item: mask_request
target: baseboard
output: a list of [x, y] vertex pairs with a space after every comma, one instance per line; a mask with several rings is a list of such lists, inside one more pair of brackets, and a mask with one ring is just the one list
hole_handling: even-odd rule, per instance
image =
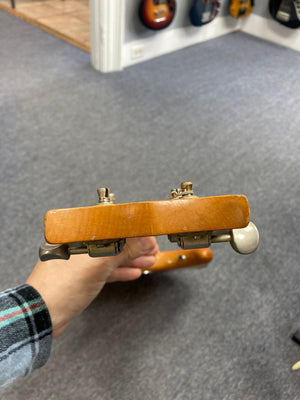
[[217, 17], [215, 20], [208, 24], [201, 27], [196, 27], [192, 26], [163, 31], [156, 31], [151, 37], [130, 42], [124, 44], [122, 58], [122, 68], [135, 64], [175, 51], [179, 50], [192, 45], [218, 37], [240, 29], [240, 20], [236, 20], [231, 17]]
[[264, 18], [254, 14], [250, 14], [246, 19], [242, 21], [240, 28], [241, 31], [260, 38], [266, 40], [270, 41], [283, 46], [293, 49], [293, 50], [300, 51], [300, 29], [291, 29], [280, 24], [274, 20], [269, 18]]

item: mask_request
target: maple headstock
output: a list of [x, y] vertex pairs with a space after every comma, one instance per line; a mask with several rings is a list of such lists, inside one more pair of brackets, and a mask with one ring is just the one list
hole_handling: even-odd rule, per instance
[[195, 197], [191, 182], [183, 182], [180, 189], [172, 189], [170, 198], [166, 200], [118, 204], [114, 203], [115, 198], [108, 188], [98, 188], [99, 202], [96, 206], [50, 210], [46, 213], [44, 221], [46, 245], [40, 248], [40, 260], [45, 261], [55, 258], [67, 259], [73, 254], [88, 253], [91, 257], [108, 256], [115, 255], [122, 251], [127, 238], [136, 237], [168, 235], [170, 242], [175, 243], [184, 251], [194, 249], [208, 248], [212, 243], [229, 242], [236, 251], [242, 254], [248, 254], [256, 250], [259, 242], [259, 236], [257, 228], [250, 220], [250, 212], [247, 198], [243, 195], [230, 195], [210, 197]]

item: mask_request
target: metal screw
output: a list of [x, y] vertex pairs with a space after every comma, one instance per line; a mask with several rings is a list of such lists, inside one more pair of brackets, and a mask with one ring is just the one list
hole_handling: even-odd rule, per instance
[[112, 193], [110, 193], [110, 189], [108, 188], [98, 188], [97, 191], [99, 199], [99, 204], [113, 204], [115, 199], [115, 195]]
[[172, 198], [177, 198], [181, 196], [181, 189], [175, 189], [175, 188], [171, 190], [171, 194]]
[[192, 189], [193, 183], [188, 181], [186, 182], [182, 182], [181, 184], [182, 196], [193, 196], [194, 193]]
[[194, 197], [194, 193], [192, 189], [193, 184], [189, 181], [186, 181], [181, 183], [181, 188], [171, 190], [171, 194], [172, 198], [177, 199], [179, 199], [183, 197]]
[[183, 191], [188, 190], [192, 190], [192, 186], [193, 186], [192, 182], [182, 182], [181, 184], [181, 188]]

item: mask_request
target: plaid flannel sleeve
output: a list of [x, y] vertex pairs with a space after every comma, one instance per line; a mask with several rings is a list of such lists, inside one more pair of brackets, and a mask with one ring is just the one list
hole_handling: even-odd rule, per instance
[[4, 388], [16, 380], [29, 374], [34, 370], [43, 366], [47, 361], [50, 355], [52, 339], [52, 328], [50, 316], [45, 303], [38, 292], [32, 286], [24, 285], [10, 289], [0, 293], [0, 388]]

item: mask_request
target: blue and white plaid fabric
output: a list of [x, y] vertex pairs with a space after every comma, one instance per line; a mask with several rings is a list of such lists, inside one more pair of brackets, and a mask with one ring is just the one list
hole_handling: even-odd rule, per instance
[[38, 292], [32, 286], [24, 285], [10, 289], [0, 293], [0, 388], [4, 388], [14, 381], [29, 374], [34, 370], [43, 366], [47, 361], [50, 355], [52, 339], [52, 328], [50, 316], [45, 303]]

